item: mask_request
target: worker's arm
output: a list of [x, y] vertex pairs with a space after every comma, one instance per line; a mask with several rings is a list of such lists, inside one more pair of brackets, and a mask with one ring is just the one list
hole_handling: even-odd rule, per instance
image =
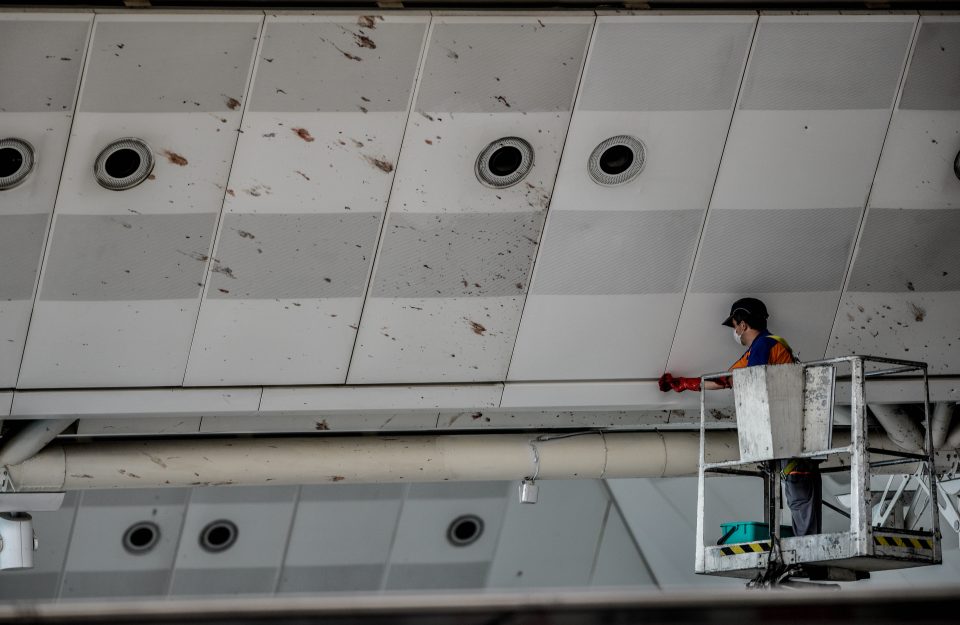
[[[696, 391], [701, 391], [701, 379], [689, 377], [674, 377], [671, 373], [666, 373], [658, 380], [658, 384], [661, 391], [666, 392], [672, 390], [676, 392], [681, 392], [689, 390]], [[731, 383], [729, 378], [721, 378], [715, 381], [710, 379], [704, 382], [703, 387], [707, 390], [717, 390], [731, 387]]]

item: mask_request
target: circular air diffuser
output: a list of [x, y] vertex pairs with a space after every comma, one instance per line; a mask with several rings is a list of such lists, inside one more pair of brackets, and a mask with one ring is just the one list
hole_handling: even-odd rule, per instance
[[207, 552], [216, 553], [224, 551], [231, 547], [236, 541], [238, 534], [238, 529], [235, 523], [228, 520], [218, 520], [210, 523], [204, 527], [200, 534], [199, 541], [201, 547]]
[[447, 538], [452, 545], [460, 547], [469, 545], [475, 542], [481, 537], [484, 527], [484, 523], [482, 519], [475, 515], [465, 515], [455, 518], [448, 527]]
[[0, 191], [11, 189], [22, 183], [31, 172], [35, 163], [34, 151], [32, 146], [24, 140], [13, 138], [0, 139]]
[[137, 555], [145, 554], [154, 548], [159, 541], [160, 537], [160, 528], [154, 523], [145, 521], [134, 524], [127, 529], [123, 537], [123, 546], [126, 551], [132, 554]]
[[490, 143], [478, 156], [475, 169], [478, 180], [484, 185], [495, 188], [504, 188], [509, 187], [519, 182], [528, 175], [534, 163], [534, 154], [532, 146], [526, 140], [516, 137], [506, 137]]
[[140, 184], [150, 175], [154, 166], [154, 159], [150, 147], [142, 140], [135, 138], [123, 138], [110, 144], [101, 151], [95, 162], [94, 170], [97, 181], [104, 188], [117, 191], [127, 190]]
[[645, 162], [645, 146], [640, 140], [628, 135], [620, 135], [609, 138], [602, 142], [593, 150], [588, 161], [588, 168], [590, 176], [596, 183], [606, 186], [612, 186], [625, 183], [635, 178], [642, 172]]

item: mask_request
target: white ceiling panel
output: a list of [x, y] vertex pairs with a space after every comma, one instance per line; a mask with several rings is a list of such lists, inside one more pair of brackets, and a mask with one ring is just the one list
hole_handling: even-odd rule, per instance
[[13, 397], [13, 392], [5, 391], [0, 393], [0, 416], [5, 416], [9, 415], [12, 407]]
[[182, 417], [198, 415], [241, 413], [256, 411], [260, 401], [261, 389], [257, 388], [221, 389], [160, 389], [45, 391], [16, 392], [11, 413], [15, 418], [88, 417], [123, 418], [137, 415], [151, 417]]
[[[599, 533], [604, 524], [610, 501], [600, 481], [593, 480], [540, 482], [539, 502], [535, 505], [522, 504], [517, 497], [509, 497], [496, 555], [487, 580], [490, 588], [575, 587], [588, 585], [596, 557]], [[577, 506], [568, 505], [576, 500]]]
[[944, 78], [960, 75], [960, 17], [923, 15], [869, 200], [869, 208], [861, 231], [856, 253], [831, 338], [829, 354], [864, 353], [928, 362], [932, 373], [956, 373], [960, 368], [955, 356], [960, 348], [960, 317], [955, 313], [960, 299], [960, 255], [956, 243], [960, 230], [960, 174], [954, 173], [954, 161], [960, 151], [960, 81]]
[[[529, 275], [551, 193], [581, 69], [594, 17], [568, 14], [564, 16], [435, 16], [432, 23], [412, 115], [408, 124], [373, 275], [348, 376], [350, 383], [503, 381], [517, 331]], [[531, 172], [515, 185], [500, 189], [484, 186], [475, 177], [476, 158], [494, 140], [517, 136], [530, 144], [534, 154]]]
[[771, 330], [784, 336], [802, 359], [820, 358], [826, 350], [830, 329], [916, 24], [917, 16], [791, 15], [761, 16], [753, 45], [667, 367], [674, 374], [690, 375], [727, 368], [743, 351], [731, 342], [729, 330], [720, 326], [734, 300], [744, 296], [758, 297], [768, 305]]
[[[19, 387], [180, 385], [182, 381], [216, 222], [221, 209], [250, 69], [262, 15], [128, 14], [97, 15], [61, 186], [19, 383]], [[103, 148], [122, 137], [139, 137], [153, 150], [156, 164], [151, 177], [135, 188], [119, 192], [100, 187], [93, 174], [93, 163]]]
[[601, 535], [601, 541], [590, 583], [592, 587], [639, 586], [657, 584], [651, 569], [637, 549], [624, 549], [626, 545], [636, 544], [617, 506], [611, 506], [606, 523]]
[[[672, 343], [669, 328], [675, 324], [719, 163], [756, 20], [754, 15], [733, 16], [651, 16], [598, 18], [545, 230], [510, 369], [509, 380], [600, 379], [651, 377], [659, 375]], [[634, 180], [614, 186], [601, 186], [590, 177], [587, 164], [593, 150], [604, 140], [620, 135], [634, 136], [645, 146], [643, 171]], [[664, 64], [662, 58], [676, 59], [676, 63]]]
[[[245, 487], [223, 488], [193, 488], [175, 561], [175, 570], [170, 590], [170, 595], [209, 595], [251, 593], [274, 593], [296, 506], [298, 487]], [[229, 520], [237, 526], [236, 541], [228, 550], [209, 553], [200, 547], [199, 538], [204, 527], [217, 520]]]
[[497, 405], [503, 392], [503, 386], [498, 384], [465, 386], [445, 385], [365, 387], [291, 388], [265, 388], [259, 410], [264, 413], [278, 412], [353, 411], [375, 411], [474, 408], [492, 407]]
[[206, 433], [249, 433], [264, 432], [283, 433], [350, 432], [364, 432], [430, 430], [436, 428], [439, 411], [415, 412], [368, 411], [363, 412], [343, 413], [332, 411], [316, 411], [309, 414], [298, 412], [292, 414], [280, 413], [243, 416], [214, 416], [204, 417], [199, 430]]
[[[411, 484], [397, 526], [385, 586], [389, 590], [405, 590], [431, 588], [476, 588], [484, 585], [499, 539], [502, 521], [509, 496], [513, 494], [513, 485], [502, 482], [470, 482], [466, 483], [435, 483]], [[479, 518], [477, 539], [469, 544], [455, 545], [448, 542], [448, 533], [451, 523], [465, 514]]]
[[394, 537], [406, 487], [399, 484], [369, 485], [303, 486], [277, 592], [296, 592], [373, 591], [380, 590]]
[[[182, 525], [189, 489], [166, 489], [146, 491], [86, 491], [74, 522], [73, 535], [64, 570], [62, 596], [71, 598], [105, 596], [157, 596], [166, 594]], [[159, 536], [155, 547], [147, 552], [138, 554], [125, 551], [123, 538], [125, 533], [131, 526], [143, 522], [155, 523]]]
[[858, 16], [849, 15], [763, 16], [760, 21], [710, 208], [768, 209], [794, 208], [863, 207], [873, 176], [917, 16]]
[[[0, 97], [0, 139], [18, 139], [30, 145], [34, 152], [33, 171], [18, 185], [0, 193], [0, 298], [0, 387], [15, 387], [26, 337], [38, 274], [69, 136], [79, 82], [93, 17], [92, 13], [0, 13], [0, 53], [7, 61], [0, 66], [0, 84], [4, 85]], [[13, 175], [14, 171], [4, 171], [3, 176]]]
[[[492, 560], [508, 495], [513, 495], [512, 485], [502, 482], [467, 482], [463, 483], [433, 483], [411, 484], [406, 503], [400, 517], [396, 536], [390, 558], [391, 566], [399, 564], [434, 564], [460, 562], [488, 562]], [[476, 515], [482, 520], [483, 526], [478, 539], [470, 545], [456, 546], [447, 541], [447, 529], [451, 522], [462, 515]]]
[[194, 434], [200, 432], [202, 417], [183, 417], [179, 418], [159, 417], [139, 417], [130, 419], [109, 418], [105, 419], [85, 418], [77, 420], [76, 436], [97, 435], [165, 435]]
[[224, 215], [189, 363], [186, 384], [328, 384], [345, 382], [369, 275], [398, 157], [429, 19], [426, 15], [359, 16], [290, 14], [268, 17], [226, 198]]

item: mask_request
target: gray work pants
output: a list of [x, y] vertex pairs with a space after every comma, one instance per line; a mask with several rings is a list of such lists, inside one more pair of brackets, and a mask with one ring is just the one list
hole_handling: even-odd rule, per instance
[[787, 502], [792, 514], [792, 527], [795, 536], [801, 536], [822, 533], [822, 487], [821, 476], [818, 469], [814, 464], [808, 474], [792, 474], [784, 476], [783, 480]]

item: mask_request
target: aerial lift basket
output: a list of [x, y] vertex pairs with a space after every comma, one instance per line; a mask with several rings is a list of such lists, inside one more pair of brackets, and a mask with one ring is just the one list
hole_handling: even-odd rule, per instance
[[[696, 563], [696, 573], [752, 579], [773, 567], [803, 575], [810, 570], [839, 581], [860, 579], [875, 571], [940, 564], [941, 552], [934, 455], [930, 427], [929, 395], [926, 363], [865, 356], [852, 356], [803, 363], [749, 367], [732, 371], [740, 458], [722, 462], [707, 462], [705, 457], [706, 391], [701, 394], [701, 410]], [[849, 531], [794, 537], [781, 530], [781, 487], [780, 460], [794, 458], [827, 460], [820, 472], [850, 471], [849, 515], [838, 508], [830, 507], [849, 518]], [[910, 384], [920, 385], [927, 435], [925, 454], [869, 447], [865, 390], [867, 380], [913, 373]], [[704, 521], [706, 478], [732, 475], [761, 477], [764, 484], [764, 539], [736, 543], [709, 541]], [[876, 522], [877, 493], [871, 493], [871, 474], [898, 464], [906, 465], [903, 471], [921, 482], [907, 515], [884, 515], [882, 524]], [[834, 401], [838, 390], [844, 398], [848, 390], [851, 416], [850, 437], [841, 445], [833, 446]], [[731, 376], [730, 371], [703, 376], [702, 382]]]

